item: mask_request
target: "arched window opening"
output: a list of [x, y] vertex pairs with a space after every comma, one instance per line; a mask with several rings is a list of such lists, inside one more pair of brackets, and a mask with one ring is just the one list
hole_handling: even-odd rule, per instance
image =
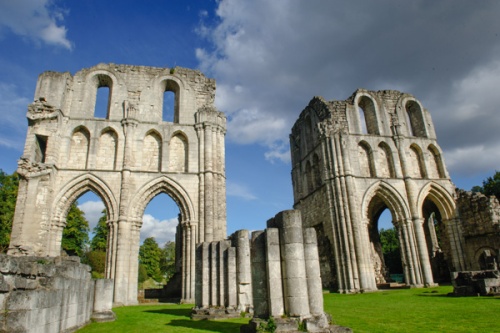
[[358, 157], [360, 169], [360, 177], [374, 177], [375, 175], [374, 168], [373, 168], [371, 148], [364, 142], [360, 142], [358, 146]]
[[313, 143], [313, 133], [312, 120], [310, 115], [308, 113], [305, 118], [304, 122], [305, 128], [305, 139], [304, 141], [306, 146], [304, 151], [308, 152], [312, 149]]
[[174, 122], [175, 106], [175, 93], [171, 91], [166, 91], [164, 92], [163, 105], [163, 121], [170, 122]]
[[187, 140], [185, 136], [181, 134], [177, 134], [171, 138], [169, 145], [169, 171], [174, 172], [188, 172], [188, 144]]
[[371, 201], [368, 212], [368, 231], [371, 247], [371, 256], [377, 284], [392, 282], [404, 282], [404, 278], [400, 246], [400, 236], [398, 231], [394, 226], [391, 212], [383, 200], [376, 195]]
[[166, 122], [170, 122], [179, 123], [179, 100], [180, 88], [177, 82], [173, 80], [165, 80], [164, 83], [165, 87], [163, 91], [162, 112], [162, 120]]
[[147, 171], [153, 171], [157, 172], [161, 170], [161, 150], [162, 144], [161, 137], [155, 132], [151, 132], [145, 136], [143, 143], [143, 159], [142, 157], [143, 165], [143, 169]]
[[96, 91], [94, 107], [94, 118], [98, 118], [109, 119], [109, 112], [111, 104], [112, 90], [113, 86], [113, 82], [110, 76], [103, 74], [98, 74], [93, 77], [93, 81], [95, 85]]
[[422, 208], [422, 215], [424, 219], [422, 227], [424, 231], [430, 261], [433, 274], [434, 281], [439, 282], [450, 282], [450, 274], [447, 263], [442, 250], [442, 240], [446, 238], [444, 227], [440, 211], [434, 202], [428, 198], [424, 200]]
[[106, 257], [108, 242], [107, 244], [109, 229], [107, 222], [108, 218], [104, 203], [100, 197], [91, 191], [87, 191], [77, 198], [71, 205], [66, 215], [66, 224], [62, 232], [61, 249], [69, 255], [78, 256], [82, 258], [82, 262], [89, 265], [92, 270], [92, 278], [104, 278], [106, 275]]
[[423, 112], [418, 103], [414, 101], [408, 101], [405, 106], [405, 111], [407, 123], [407, 128], [409, 136], [423, 137], [427, 137], [424, 118], [423, 116]]
[[46, 155], [47, 143], [48, 137], [46, 136], [39, 135], [35, 135], [36, 140], [35, 141], [35, 162], [40, 163], [45, 163]]
[[[144, 211], [143, 222], [140, 233], [139, 268], [139, 283], [146, 288], [157, 288], [168, 283], [176, 274], [180, 278], [182, 261], [181, 254], [181, 230], [179, 227], [179, 220], [180, 212], [178, 207], [174, 200], [168, 195], [164, 193], [160, 193], [151, 200]], [[179, 298], [181, 290], [178, 290]]]
[[395, 174], [393, 161], [391, 151], [389, 147], [385, 143], [381, 143], [378, 148], [379, 158], [378, 156], [377, 173], [378, 176], [384, 178], [395, 178]]
[[107, 119], [109, 116], [109, 107], [110, 95], [110, 91], [109, 87], [105, 86], [98, 88], [96, 94], [96, 101], [94, 111], [94, 118], [100, 118]]
[[70, 151], [68, 159], [68, 167], [76, 169], [86, 169], [87, 165], [89, 147], [90, 139], [90, 134], [86, 128], [80, 127], [75, 130], [72, 135], [71, 140], [70, 147]]
[[409, 156], [408, 167], [410, 174], [411, 177], [416, 178], [424, 178], [425, 176], [424, 166], [422, 158], [420, 149], [414, 145], [412, 145], [409, 150], [408, 152]]
[[442, 165], [442, 161], [439, 153], [435, 147], [431, 145], [428, 147], [429, 159], [430, 166], [429, 169], [429, 177], [432, 178], [445, 178], [444, 173], [444, 169]]
[[104, 170], [114, 170], [116, 167], [116, 161], [118, 140], [117, 133], [113, 130], [109, 129], [109, 130], [103, 132], [99, 138], [98, 157], [96, 163], [96, 168]]
[[378, 122], [374, 103], [372, 99], [366, 96], [362, 96], [359, 100], [358, 105], [358, 111], [360, 119], [360, 130], [362, 134], [367, 134], [376, 135], [380, 134], [378, 126]]
[[364, 110], [360, 107], [358, 105], [358, 111], [360, 122], [361, 134], [368, 134], [367, 126], [365, 116]]

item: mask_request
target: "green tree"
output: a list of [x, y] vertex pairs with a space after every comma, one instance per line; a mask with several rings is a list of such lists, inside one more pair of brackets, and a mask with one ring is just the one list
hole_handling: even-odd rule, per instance
[[88, 222], [85, 218], [84, 213], [77, 206], [76, 200], [70, 207], [69, 211], [66, 218], [66, 226], [63, 230], [62, 242], [61, 245], [62, 249], [66, 251], [70, 255], [76, 255], [82, 257], [84, 254], [86, 245], [88, 244], [89, 239], [88, 234], [89, 230], [89, 226]]
[[402, 273], [402, 266], [400, 250], [400, 246], [397, 233], [395, 228], [385, 229], [382, 228], [379, 232], [383, 255], [385, 264], [390, 273]]
[[495, 170], [495, 174], [492, 176], [483, 181], [482, 186], [473, 186], [472, 191], [480, 192], [488, 196], [494, 195], [498, 199], [500, 200], [500, 172]]
[[175, 242], [169, 241], [163, 246], [162, 253], [160, 263], [160, 268], [161, 272], [166, 279], [167, 282], [175, 273]]
[[19, 183], [19, 178], [16, 172], [11, 175], [8, 175], [0, 169], [0, 252], [4, 254], [7, 250], [10, 242], [10, 236], [12, 228], [12, 223], [14, 215]]
[[146, 269], [147, 275], [155, 280], [155, 281], [160, 282], [162, 279], [162, 274], [160, 268], [160, 260], [162, 255], [162, 251], [156, 241], [154, 237], [150, 237], [145, 239], [144, 243], [140, 246], [139, 253], [139, 258], [140, 264], [144, 265]]
[[91, 250], [96, 251], [106, 251], [107, 245], [107, 239], [109, 230], [107, 224], [107, 213], [105, 208], [102, 212], [102, 215], [93, 230], [94, 236], [91, 242]]

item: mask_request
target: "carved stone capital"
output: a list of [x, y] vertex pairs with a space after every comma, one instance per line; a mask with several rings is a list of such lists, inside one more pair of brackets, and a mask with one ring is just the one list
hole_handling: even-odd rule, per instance
[[54, 164], [49, 164], [32, 162], [29, 158], [25, 157], [21, 157], [18, 162], [18, 166], [17, 173], [21, 176], [25, 178], [29, 178], [43, 175], [51, 173], [54, 167]]

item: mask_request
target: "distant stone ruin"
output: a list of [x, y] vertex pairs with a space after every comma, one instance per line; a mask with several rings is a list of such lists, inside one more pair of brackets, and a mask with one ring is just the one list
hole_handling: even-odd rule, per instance
[[[294, 207], [302, 212], [304, 226], [317, 229], [323, 286], [344, 293], [348, 293], [377, 290], [379, 286], [391, 281], [391, 273], [402, 273], [406, 284], [413, 287], [432, 286], [441, 281], [449, 281], [451, 272], [480, 268], [476, 263], [498, 257], [499, 242], [498, 220], [483, 221], [481, 216], [491, 208], [484, 207], [473, 208], [458, 202], [465, 211], [457, 210], [455, 187], [451, 181], [436, 136], [430, 114], [413, 95], [391, 90], [373, 91], [359, 89], [345, 101], [326, 101], [320, 97], [314, 97], [300, 115], [292, 129], [290, 137]], [[388, 208], [400, 242], [401, 272], [390, 272], [384, 260], [378, 228], [379, 217]]]

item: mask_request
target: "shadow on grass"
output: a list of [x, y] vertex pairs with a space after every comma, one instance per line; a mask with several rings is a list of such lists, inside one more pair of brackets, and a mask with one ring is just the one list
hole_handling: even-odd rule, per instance
[[236, 323], [221, 321], [214, 321], [204, 320], [196, 321], [181, 319], [177, 319], [170, 322], [165, 325], [167, 326], [182, 327], [189, 328], [195, 330], [202, 330], [223, 333], [232, 333], [239, 332], [240, 330], [241, 323]]
[[190, 318], [191, 310], [192, 309], [170, 309], [166, 308], [168, 309], [145, 310], [143, 312], [153, 313], [164, 314], [179, 317], [186, 317]]

